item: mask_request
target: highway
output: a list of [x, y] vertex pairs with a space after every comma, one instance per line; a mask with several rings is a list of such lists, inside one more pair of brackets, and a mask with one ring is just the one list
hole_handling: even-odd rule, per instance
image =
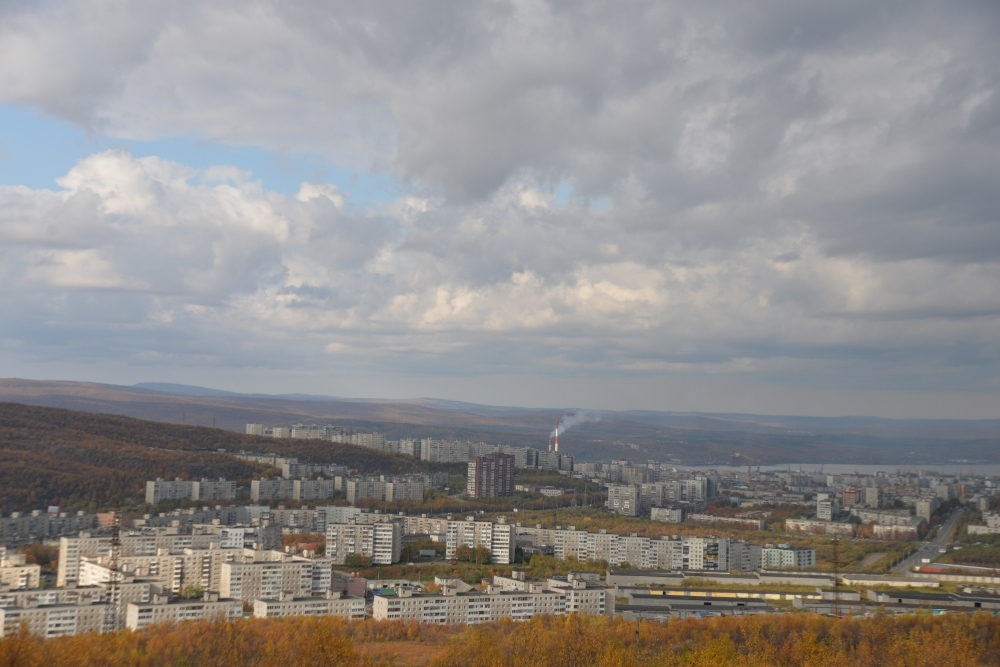
[[939, 529], [935, 538], [929, 542], [924, 542], [920, 548], [913, 554], [900, 562], [891, 569], [892, 573], [907, 573], [913, 566], [920, 565], [923, 558], [932, 558], [938, 555], [940, 548], [945, 547], [949, 544], [951, 532], [963, 514], [964, 509], [958, 509], [952, 513]]

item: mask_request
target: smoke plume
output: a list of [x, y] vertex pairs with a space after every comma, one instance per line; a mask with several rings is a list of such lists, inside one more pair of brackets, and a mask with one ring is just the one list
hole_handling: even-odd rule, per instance
[[[584, 410], [578, 410], [573, 414], [564, 416], [558, 424], [558, 431], [562, 433], [579, 424], [587, 422], [599, 422], [601, 419], [601, 415], [595, 412]], [[550, 434], [550, 438], [556, 436], [556, 428]]]

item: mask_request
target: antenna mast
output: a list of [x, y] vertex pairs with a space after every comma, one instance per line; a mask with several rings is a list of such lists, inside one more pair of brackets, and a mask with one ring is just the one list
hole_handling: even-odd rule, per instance
[[102, 632], [115, 632], [120, 628], [121, 592], [119, 588], [121, 545], [120, 535], [122, 518], [120, 509], [116, 509], [113, 514], [111, 545], [109, 561], [109, 576], [106, 586], [106, 601], [107, 605], [103, 625]]

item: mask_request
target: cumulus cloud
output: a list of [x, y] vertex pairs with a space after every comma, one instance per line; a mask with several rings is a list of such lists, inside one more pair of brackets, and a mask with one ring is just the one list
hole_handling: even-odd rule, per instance
[[862, 386], [997, 389], [1000, 262], [1000, 54], [997, 11], [976, 3], [844, 3], [822, 8], [775, 0], [747, 6], [714, 1], [683, 9], [661, 3], [574, 4], [526, 1], [383, 6], [205, 2], [160, 8], [143, 3], [6, 4], [0, 10], [0, 97], [116, 136], [145, 139], [179, 134], [282, 151], [318, 151], [341, 164], [392, 173], [410, 185], [400, 200], [362, 211], [331, 186], [304, 184], [295, 197], [269, 192], [251, 175], [226, 166], [200, 171], [167, 161], [108, 151], [82, 161], [60, 180], [58, 191], [0, 188], [0, 237], [5, 310], [21, 314], [3, 335], [50, 349], [72, 342], [92, 355], [207, 355], [219, 364], [313, 368], [350, 361], [420, 375], [432, 367], [443, 373], [704, 373]]

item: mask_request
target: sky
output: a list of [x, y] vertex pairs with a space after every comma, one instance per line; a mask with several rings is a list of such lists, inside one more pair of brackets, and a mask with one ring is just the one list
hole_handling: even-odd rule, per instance
[[520, 406], [903, 417], [1000, 418], [1000, 5], [990, 0], [941, 2], [534, 2], [171, 2], [41, 1], [0, 3], [0, 376], [115, 383], [178, 382], [238, 391], [394, 398], [431, 397]]

